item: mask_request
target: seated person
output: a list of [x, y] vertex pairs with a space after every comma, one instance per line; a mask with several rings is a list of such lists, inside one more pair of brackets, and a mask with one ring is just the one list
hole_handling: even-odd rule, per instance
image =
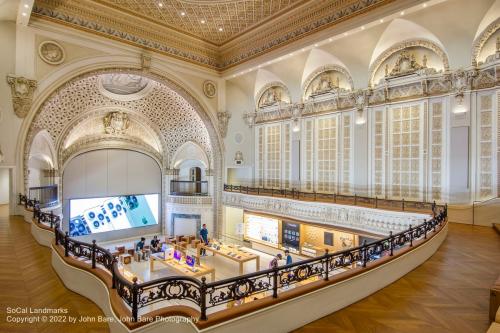
[[135, 249], [136, 253], [140, 254], [143, 260], [147, 259], [146, 258], [146, 251], [144, 250], [145, 240], [147, 240], [143, 237], [142, 236], [140, 242], [137, 243]]
[[155, 235], [151, 241], [150, 243], [151, 247], [151, 249], [152, 253], [156, 253], [161, 251], [160, 244], [160, 242], [157, 236]]

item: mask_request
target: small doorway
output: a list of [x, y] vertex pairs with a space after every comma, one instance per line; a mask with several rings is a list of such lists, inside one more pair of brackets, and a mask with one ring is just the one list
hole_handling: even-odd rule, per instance
[[0, 168], [0, 217], [9, 217], [9, 208], [11, 201], [10, 195], [11, 181], [11, 170], [8, 168]]
[[195, 193], [201, 193], [201, 168], [199, 167], [191, 167], [190, 170], [190, 180], [191, 182], [195, 182]]

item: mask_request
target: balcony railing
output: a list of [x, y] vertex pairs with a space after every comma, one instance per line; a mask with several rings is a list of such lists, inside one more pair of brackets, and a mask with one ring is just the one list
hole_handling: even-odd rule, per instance
[[58, 185], [47, 185], [49, 186], [31, 187], [30, 186], [29, 191], [28, 198], [35, 200], [39, 203], [41, 207], [48, 207], [56, 205], [58, 201]]
[[189, 181], [175, 180], [171, 180], [170, 185], [170, 195], [185, 196], [208, 196], [208, 181]]
[[[159, 302], [174, 300], [184, 300], [199, 313], [199, 319], [205, 322], [212, 313], [224, 310], [229, 302], [237, 301], [263, 293], [268, 297], [276, 298], [291, 287], [307, 283], [312, 280], [316, 281], [333, 279], [334, 271], [340, 268], [349, 269], [357, 268], [361, 274], [370, 262], [375, 262], [385, 257], [397, 257], [399, 249], [413, 247], [416, 241], [423, 241], [440, 231], [447, 218], [447, 209], [446, 205], [431, 219], [415, 227], [410, 226], [408, 230], [395, 234], [390, 233], [389, 237], [367, 244], [366, 241], [358, 247], [335, 253], [327, 253], [322, 256], [286, 265], [214, 282], [207, 283], [204, 277], [200, 280], [183, 276], [172, 276], [141, 283], [137, 283], [137, 277], [130, 281], [120, 273], [116, 258], [107, 250], [96, 245], [96, 242], [86, 243], [72, 238], [60, 228], [60, 217], [50, 213], [42, 212], [34, 201], [20, 195], [20, 201], [28, 208], [33, 208], [35, 222], [45, 225], [50, 225], [55, 234], [55, 244], [65, 258], [70, 256], [85, 260], [91, 269], [103, 269], [109, 273], [112, 278], [112, 288], [128, 307], [134, 322], [140, 321], [139, 310]], [[168, 303], [164, 308], [169, 308]]]
[[298, 200], [323, 202], [328, 203], [335, 203], [345, 205], [350, 205], [384, 209], [399, 210], [403, 211], [408, 210], [415, 210], [419, 211], [424, 210], [431, 211], [435, 213], [438, 206], [435, 202], [426, 202], [407, 200], [388, 199], [375, 197], [370, 197], [332, 193], [305, 192], [292, 189], [278, 189], [259, 187], [255, 187], [239, 185], [232, 185], [224, 184], [224, 191], [229, 192], [246, 194], [286, 198]]

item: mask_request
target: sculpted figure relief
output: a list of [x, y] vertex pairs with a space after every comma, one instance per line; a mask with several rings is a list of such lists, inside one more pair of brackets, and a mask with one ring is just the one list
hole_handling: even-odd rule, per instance
[[117, 111], [119, 112], [112, 112], [106, 115], [103, 120], [106, 134], [123, 134], [129, 126], [129, 121], [128, 117], [125, 113]]

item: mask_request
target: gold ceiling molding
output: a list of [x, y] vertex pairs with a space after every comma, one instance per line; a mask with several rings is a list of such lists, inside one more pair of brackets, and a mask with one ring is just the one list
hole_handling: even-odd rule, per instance
[[106, 37], [216, 70], [222, 71], [343, 21], [396, 1], [394, 0], [217, 0], [213, 1], [173, 0], [158, 1], [144, 0], [36, 0], [33, 8], [32, 17], [47, 20]]
[[500, 27], [500, 18], [498, 18], [488, 25], [474, 41], [473, 43], [471, 55], [472, 63], [473, 67], [478, 65], [478, 58], [481, 51], [484, 45], [488, 40]]

